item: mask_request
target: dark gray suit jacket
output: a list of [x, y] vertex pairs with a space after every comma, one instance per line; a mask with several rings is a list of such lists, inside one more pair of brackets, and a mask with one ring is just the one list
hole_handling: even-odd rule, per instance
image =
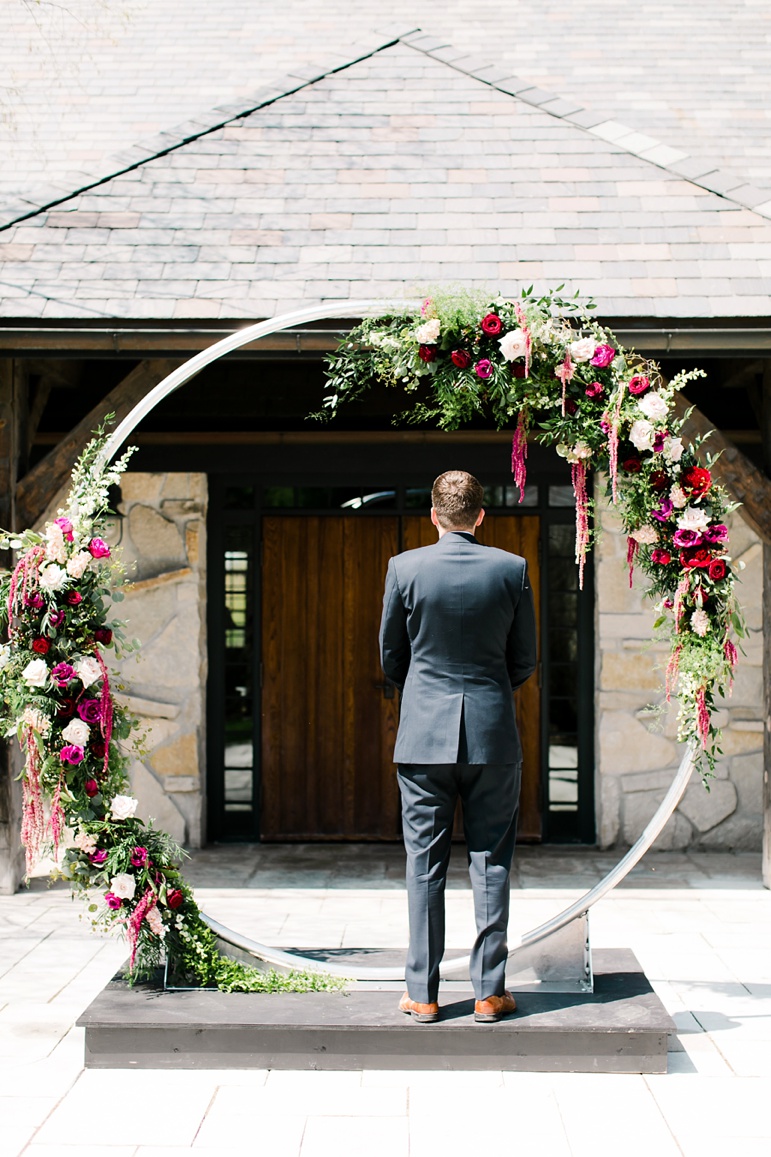
[[512, 696], [536, 668], [536, 631], [533, 598], [525, 559], [479, 543], [471, 532], [448, 532], [435, 544], [403, 553], [390, 559], [387, 572], [380, 637], [382, 666], [386, 675], [402, 692], [401, 715], [394, 755], [396, 763], [440, 764], [447, 763], [512, 763], [522, 759]]

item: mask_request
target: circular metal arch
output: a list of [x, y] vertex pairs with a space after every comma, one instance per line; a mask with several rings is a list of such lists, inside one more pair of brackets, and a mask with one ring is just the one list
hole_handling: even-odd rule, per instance
[[[352, 317], [382, 316], [416, 310], [420, 303], [404, 300], [368, 300], [327, 302], [275, 317], [237, 331], [194, 356], [166, 377], [138, 402], [110, 436], [102, 452], [101, 461], [107, 464], [113, 459], [142, 420], [165, 398], [190, 380], [205, 367], [249, 343], [296, 326], [341, 316], [344, 310]], [[521, 948], [534, 945], [585, 915], [590, 908], [621, 882], [653, 844], [677, 806], [688, 784], [694, 765], [695, 745], [688, 745], [672, 783], [658, 809], [635, 844], [597, 885], [554, 917], [522, 936], [520, 943], [509, 950], [512, 956]], [[404, 980], [404, 968], [358, 967], [328, 963], [261, 944], [230, 929], [202, 913], [204, 920], [221, 940], [277, 968], [294, 970], [300, 966], [353, 980], [387, 981]], [[470, 956], [443, 962], [441, 969], [442, 979], [456, 979], [468, 976]]]

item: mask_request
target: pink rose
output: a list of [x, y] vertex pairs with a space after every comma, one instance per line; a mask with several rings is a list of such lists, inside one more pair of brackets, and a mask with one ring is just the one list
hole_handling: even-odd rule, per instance
[[489, 359], [482, 359], [476, 363], [475, 370], [477, 376], [484, 380], [488, 379], [492, 376], [493, 370], [493, 366]]
[[49, 612], [49, 621], [51, 628], [56, 629], [62, 625], [66, 617], [66, 612], [62, 610], [53, 610]]
[[70, 520], [65, 517], [60, 517], [55, 520], [55, 524], [61, 529], [64, 538], [67, 542], [72, 543], [74, 539], [72, 524]]
[[598, 368], [606, 368], [616, 356], [616, 350], [608, 344], [602, 344], [596, 347], [594, 355], [590, 360], [590, 364]]
[[104, 849], [98, 849], [89, 855], [89, 860], [93, 865], [98, 867], [103, 865], [106, 861], [108, 857], [108, 852]]
[[644, 394], [650, 387], [650, 381], [646, 376], [640, 375], [635, 375], [630, 380], [628, 386], [630, 393], [636, 396]]
[[77, 712], [81, 719], [88, 724], [93, 724], [99, 721], [101, 717], [101, 705], [99, 699], [89, 699], [81, 701], [77, 706]]
[[671, 553], [663, 549], [656, 549], [652, 551], [651, 558], [652, 562], [661, 565], [668, 565], [671, 561]]
[[604, 393], [604, 388], [601, 382], [593, 381], [585, 390], [586, 396], [592, 398], [601, 397]]
[[122, 903], [121, 899], [110, 892], [105, 893], [105, 900], [108, 907], [113, 910], [121, 909]]
[[52, 679], [57, 686], [61, 688], [66, 687], [76, 676], [75, 669], [68, 663], [63, 661], [56, 665], [52, 670], [51, 675]]
[[82, 594], [76, 590], [72, 590], [67, 594], [66, 599], [67, 603], [72, 606], [78, 606], [82, 601]]
[[148, 859], [148, 852], [146, 848], [142, 846], [135, 846], [130, 857], [130, 862], [133, 867], [144, 867]]
[[110, 557], [110, 549], [103, 539], [97, 537], [92, 539], [89, 543], [87, 548], [91, 554], [96, 559]]
[[60, 759], [62, 763], [68, 763], [72, 765], [76, 765], [81, 763], [84, 757], [84, 748], [74, 744], [70, 744], [61, 749], [60, 754]]

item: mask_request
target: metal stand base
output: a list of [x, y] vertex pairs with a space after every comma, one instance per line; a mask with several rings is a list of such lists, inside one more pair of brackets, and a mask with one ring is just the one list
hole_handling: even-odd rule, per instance
[[513, 950], [510, 954], [507, 966], [507, 987], [515, 991], [566, 992], [593, 993], [594, 987], [588, 913], [584, 914], [535, 943], [523, 945]]

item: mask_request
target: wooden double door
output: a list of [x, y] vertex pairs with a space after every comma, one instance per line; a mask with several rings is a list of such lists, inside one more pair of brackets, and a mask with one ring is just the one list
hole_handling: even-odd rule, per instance
[[[261, 838], [265, 840], [398, 840], [400, 833], [399, 795], [392, 755], [398, 723], [398, 693], [385, 684], [379, 661], [378, 638], [384, 580], [389, 558], [400, 551], [436, 542], [436, 531], [426, 516], [264, 516], [262, 560]], [[541, 834], [540, 777], [540, 693], [535, 676], [516, 695], [517, 715], [524, 756], [520, 822], [520, 838], [538, 840]], [[538, 517], [488, 514], [479, 533], [480, 541], [526, 556], [539, 613]]]

